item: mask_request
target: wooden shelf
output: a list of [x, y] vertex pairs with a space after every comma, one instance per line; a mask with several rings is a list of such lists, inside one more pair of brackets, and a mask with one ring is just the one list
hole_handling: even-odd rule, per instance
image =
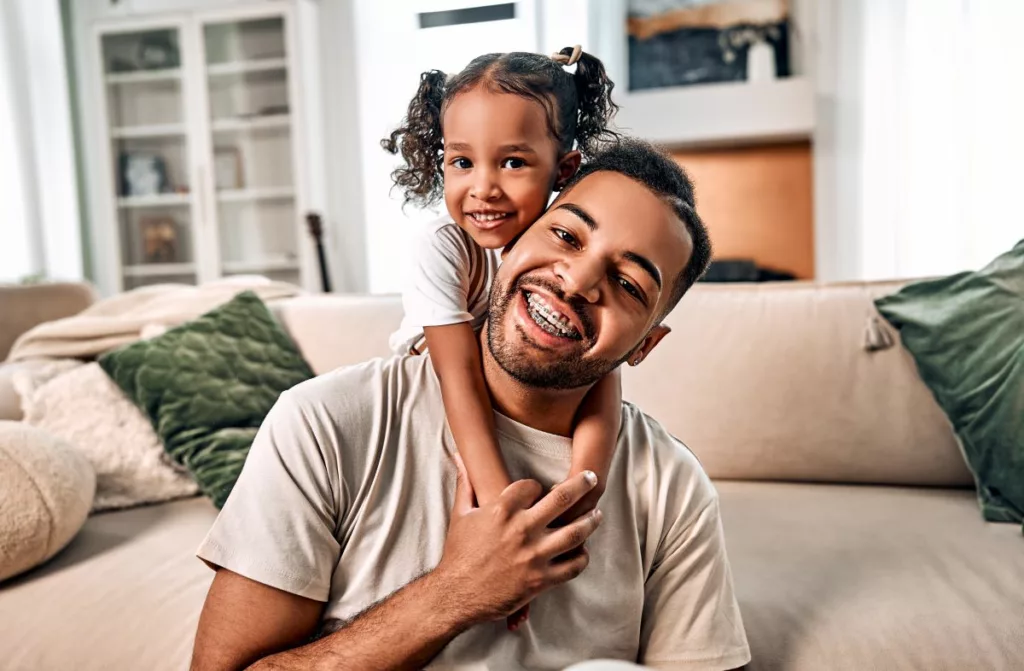
[[151, 264], [127, 265], [123, 267], [123, 274], [127, 277], [164, 277], [186, 275], [191, 275], [195, 273], [196, 268], [194, 263], [153, 263]]
[[222, 270], [227, 273], [252, 273], [280, 271], [299, 271], [299, 263], [297, 259], [279, 258], [269, 258], [267, 259], [252, 261], [226, 261], [222, 262]]
[[161, 194], [141, 196], [130, 196], [118, 198], [117, 203], [119, 208], [141, 208], [175, 206], [185, 206], [191, 203], [191, 193], [168, 193], [166, 194]]
[[105, 78], [107, 83], [113, 85], [141, 83], [180, 80], [182, 71], [178, 68], [106, 74]]
[[626, 132], [671, 148], [732, 145], [758, 142], [809, 139], [814, 131], [814, 94], [811, 79], [804, 77], [791, 77], [763, 83], [733, 82], [628, 92], [615, 119], [616, 126]]
[[281, 200], [293, 198], [295, 194], [294, 187], [262, 187], [246, 189], [232, 190], [223, 190], [217, 192], [217, 199], [222, 202], [228, 203], [235, 202], [249, 202], [263, 200]]
[[214, 64], [207, 67], [207, 72], [210, 77], [227, 76], [256, 72], [260, 72], [280, 70], [287, 70], [287, 60], [284, 58], [268, 58], [266, 59], [258, 59]]
[[220, 119], [212, 121], [212, 130], [215, 132], [227, 132], [257, 130], [289, 127], [291, 120], [290, 115], [286, 114], [281, 115], [273, 115]]
[[183, 136], [185, 133], [185, 126], [182, 124], [158, 124], [154, 125], [142, 125], [136, 126], [116, 127], [111, 129], [111, 137], [115, 139], [130, 139]]

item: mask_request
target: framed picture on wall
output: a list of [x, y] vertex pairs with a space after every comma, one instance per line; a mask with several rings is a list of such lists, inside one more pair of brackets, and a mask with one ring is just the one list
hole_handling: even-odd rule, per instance
[[140, 218], [139, 225], [143, 247], [143, 261], [148, 264], [157, 263], [173, 263], [178, 261], [178, 238], [176, 221], [168, 216], [148, 216]]
[[765, 81], [790, 75], [789, 31], [790, 15], [789, 0], [627, 0], [627, 15], [629, 89], [634, 91], [720, 82], [747, 81]]

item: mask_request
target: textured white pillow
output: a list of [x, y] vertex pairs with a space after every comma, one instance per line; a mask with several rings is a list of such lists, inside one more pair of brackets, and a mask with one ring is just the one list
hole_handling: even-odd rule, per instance
[[15, 375], [14, 384], [21, 396], [25, 422], [62, 438], [88, 459], [96, 473], [96, 493], [92, 511], [129, 507], [195, 495], [199, 488], [188, 474], [170, 461], [149, 421], [96, 363], [74, 365], [59, 360], [48, 368]]
[[64, 441], [21, 422], [0, 421], [0, 540], [0, 582], [46, 561], [62, 549], [77, 533], [87, 518], [95, 489], [95, 477], [87, 460]]

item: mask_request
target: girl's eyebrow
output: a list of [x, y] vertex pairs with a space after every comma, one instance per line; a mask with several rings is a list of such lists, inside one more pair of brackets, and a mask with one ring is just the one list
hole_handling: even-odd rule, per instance
[[457, 143], [445, 143], [444, 147], [448, 150], [455, 151], [467, 151], [471, 149], [471, 146], [467, 143], [455, 142]]
[[536, 154], [535, 150], [527, 144], [510, 144], [499, 147], [500, 152], [519, 153], [523, 153]]

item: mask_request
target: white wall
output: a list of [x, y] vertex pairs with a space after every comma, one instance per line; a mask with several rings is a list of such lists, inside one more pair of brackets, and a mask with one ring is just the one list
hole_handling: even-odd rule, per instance
[[3, 199], [6, 219], [0, 244], [0, 280], [11, 281], [28, 274], [44, 273], [51, 279], [81, 279], [83, 275], [82, 248], [64, 45], [58, 0], [5, 0], [0, 11], [0, 130], [5, 139], [0, 155], [0, 193]]

